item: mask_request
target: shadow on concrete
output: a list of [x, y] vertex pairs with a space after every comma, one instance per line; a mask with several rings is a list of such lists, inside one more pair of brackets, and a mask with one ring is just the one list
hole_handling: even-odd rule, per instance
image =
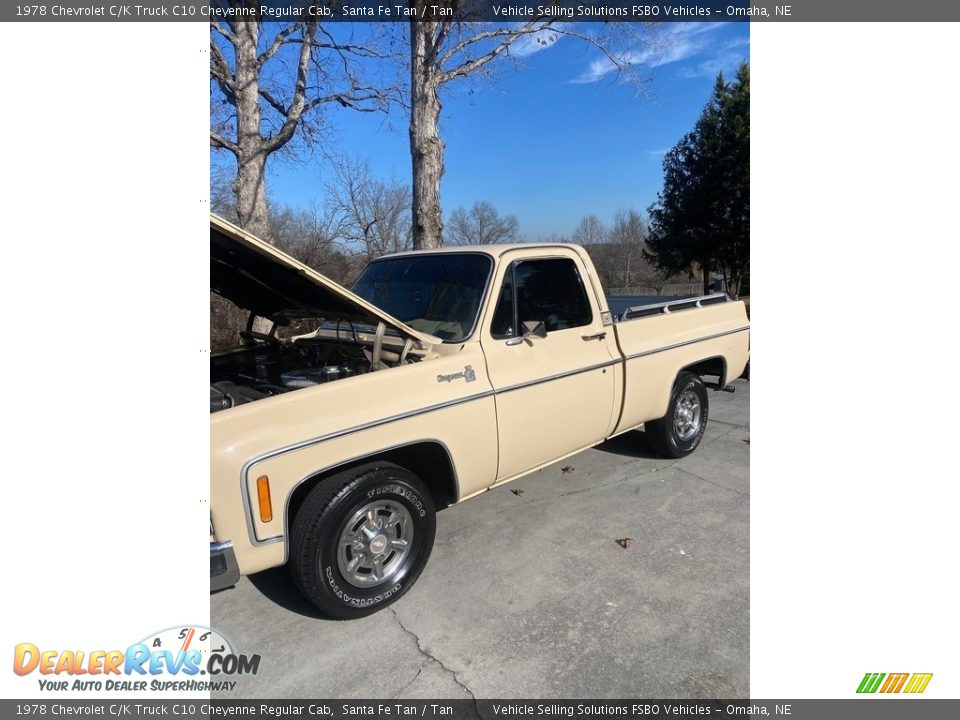
[[309, 618], [336, 622], [324, 615], [305, 599], [296, 588], [286, 565], [248, 576], [251, 583], [268, 599], [287, 610]]
[[649, 447], [644, 433], [639, 430], [632, 430], [606, 441], [595, 447], [596, 450], [625, 457], [651, 459], [663, 459], [658, 455]]
[[[336, 620], [325, 616], [303, 597], [296, 588], [287, 567], [283, 566], [248, 576], [248, 580], [265, 597], [282, 608], [308, 618], [336, 622]], [[597, 450], [614, 455], [631, 458], [662, 459], [650, 449], [642, 431], [632, 430], [596, 446]], [[230, 592], [234, 588], [228, 588], [218, 592]], [[442, 512], [444, 507], [437, 511]]]

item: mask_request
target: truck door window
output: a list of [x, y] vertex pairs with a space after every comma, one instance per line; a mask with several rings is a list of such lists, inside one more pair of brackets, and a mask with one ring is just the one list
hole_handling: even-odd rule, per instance
[[589, 325], [594, 318], [581, 277], [573, 260], [566, 258], [547, 258], [514, 262], [509, 269], [504, 280], [491, 327], [492, 336], [499, 339], [516, 336], [519, 327], [526, 321], [544, 321], [547, 333], [561, 330]]
[[502, 288], [498, 298], [491, 328], [491, 333], [494, 338], [500, 339], [514, 337], [514, 331], [516, 327], [515, 314], [514, 284], [513, 280], [515, 264], [512, 264], [507, 270], [503, 282]]

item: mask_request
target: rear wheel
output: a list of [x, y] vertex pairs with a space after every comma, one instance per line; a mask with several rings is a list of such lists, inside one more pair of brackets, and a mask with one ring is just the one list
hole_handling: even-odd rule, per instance
[[308, 495], [296, 516], [291, 533], [290, 566], [295, 583], [304, 596], [326, 615], [340, 619], [354, 618], [370, 614], [394, 602], [410, 588], [422, 572], [431, 552], [435, 533], [435, 511], [427, 488], [412, 472], [391, 463], [374, 463], [342, 472], [320, 482]]
[[699, 444], [705, 431], [709, 413], [707, 389], [700, 377], [692, 373], [682, 372], [677, 378], [673, 387], [667, 413], [663, 418], [645, 423], [645, 432], [649, 443], [653, 450], [664, 457], [675, 458], [683, 457], [693, 452]]

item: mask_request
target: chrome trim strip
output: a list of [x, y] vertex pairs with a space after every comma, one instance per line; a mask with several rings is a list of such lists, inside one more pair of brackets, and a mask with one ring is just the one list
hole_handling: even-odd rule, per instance
[[[627, 321], [640, 318], [633, 318], [629, 317], [630, 313], [659, 308], [662, 310], [662, 314], [668, 314], [671, 312], [670, 308], [675, 305], [693, 304], [693, 308], [701, 308], [703, 301], [725, 298], [725, 302], [734, 302], [726, 293], [714, 293], [706, 295], [683, 298], [664, 302], [654, 303], [638, 306], [628, 307], [621, 315], [621, 321]], [[720, 303], [710, 303], [711, 305]]]
[[[282, 447], [255, 457], [245, 462], [240, 471], [241, 493], [249, 536], [252, 544], [257, 547], [282, 541], [287, 535], [276, 535], [261, 539], [257, 535], [253, 520], [252, 505], [247, 479], [247, 474], [252, 466], [265, 460], [324, 442], [378, 427], [390, 423], [445, 409], [488, 397], [499, 395], [592, 371], [647, 356], [749, 330], [749, 325], [740, 328], [678, 343], [589, 366], [513, 385], [497, 390], [490, 390], [437, 404], [422, 409], [401, 413], [385, 418], [344, 429]], [[297, 485], [322, 471], [318, 469], [299, 481]], [[284, 530], [286, 534], [286, 504], [290, 498], [288, 492], [285, 505]], [[395, 449], [413, 443], [404, 443], [385, 450]], [[364, 456], [360, 456], [339, 464], [356, 461]], [[449, 449], [441, 443], [447, 451], [449, 456]]]
[[[458, 475], [449, 447], [443, 442], [435, 438], [422, 438], [377, 450], [373, 453], [367, 452], [349, 459], [344, 460], [333, 465], [315, 470], [297, 481], [287, 494], [284, 503], [284, 532], [280, 535], [272, 536], [261, 541], [264, 545], [282, 541], [289, 533], [289, 501], [293, 494], [303, 483], [321, 473], [325, 473], [371, 456], [373, 454], [379, 454], [421, 443], [433, 443], [439, 445], [447, 455], [451, 468], [456, 494], [455, 503], [459, 501], [461, 495]], [[284, 546], [283, 563], [287, 562], [289, 555], [289, 546]]]
[[240, 471], [241, 492], [250, 540], [254, 547], [278, 541], [283, 536], [274, 536], [264, 539], [258, 538], [253, 521], [252, 503], [247, 478], [248, 472], [253, 465], [280, 455], [302, 449], [324, 442], [378, 427], [382, 425], [449, 408], [494, 395], [494, 391], [490, 390], [424, 408], [399, 414], [330, 433], [276, 449], [253, 458], [245, 462]]
[[614, 365], [621, 363], [623, 359], [614, 359], [605, 362], [549, 376], [535, 380], [519, 383], [494, 391], [495, 395], [504, 394], [517, 390], [535, 386], [546, 383]]
[[690, 345], [750, 330], [749, 326], [745, 326], [740, 328], [715, 334], [708, 336], [681, 342], [666, 346], [633, 354], [625, 357], [625, 361], [629, 361], [635, 359]]
[[674, 349], [688, 345], [706, 341], [749, 330], [749, 326], [737, 329], [723, 332], [704, 337], [678, 343], [628, 356], [622, 359], [619, 358], [578, 369], [556, 374], [548, 377], [513, 385], [494, 391], [496, 395], [538, 385], [560, 379], [611, 366], [634, 359]]

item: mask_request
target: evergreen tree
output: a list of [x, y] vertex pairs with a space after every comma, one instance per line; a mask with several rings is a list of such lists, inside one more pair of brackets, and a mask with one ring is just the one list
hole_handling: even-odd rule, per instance
[[684, 136], [664, 157], [664, 187], [657, 200], [649, 209], [651, 224], [645, 255], [667, 274], [686, 272], [692, 276], [696, 268], [704, 275], [704, 292], [708, 292], [711, 272], [721, 272], [729, 291], [736, 295], [749, 266], [749, 66], [745, 63], [739, 67], [734, 83], [727, 83], [721, 73], [717, 78], [712, 96], [692, 131]]

